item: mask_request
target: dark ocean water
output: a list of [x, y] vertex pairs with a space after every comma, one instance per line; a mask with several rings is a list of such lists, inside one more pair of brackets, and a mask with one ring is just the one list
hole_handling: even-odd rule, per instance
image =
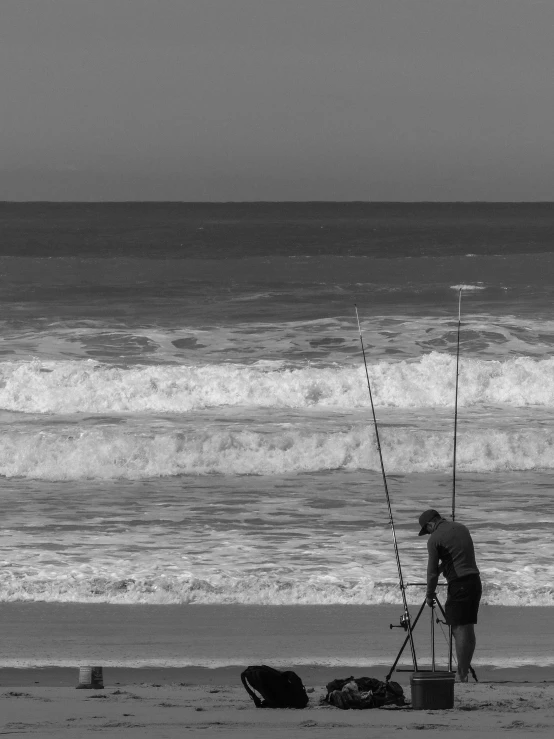
[[0, 481], [4, 512], [0, 597], [4, 599], [100, 600], [132, 602], [371, 603], [399, 601], [394, 559], [372, 428], [354, 304], [359, 310], [405, 568], [412, 579], [423, 574], [426, 550], [416, 535], [418, 513], [431, 505], [448, 514], [451, 496], [455, 365], [459, 289], [462, 293], [457, 514], [474, 532], [488, 603], [552, 605], [554, 567], [552, 477], [554, 466], [554, 317], [554, 204], [134, 204], [0, 204]]
[[281, 256], [319, 256], [328, 255], [394, 258], [462, 256], [469, 251], [480, 256], [551, 252], [554, 221], [554, 203], [324, 203], [0, 203], [2, 240], [0, 255], [35, 257], [122, 257], [156, 259], [228, 259], [262, 255]]

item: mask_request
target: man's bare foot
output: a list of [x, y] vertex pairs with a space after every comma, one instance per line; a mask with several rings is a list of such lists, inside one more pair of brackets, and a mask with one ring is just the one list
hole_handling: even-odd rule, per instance
[[460, 674], [461, 673], [456, 673], [455, 682], [458, 683], [468, 683], [468, 675], [466, 674], [465, 676]]

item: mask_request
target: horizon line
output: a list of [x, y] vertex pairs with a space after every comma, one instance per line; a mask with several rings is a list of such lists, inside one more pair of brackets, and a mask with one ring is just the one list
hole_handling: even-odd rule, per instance
[[520, 204], [531, 205], [550, 205], [554, 204], [554, 198], [550, 200], [543, 199], [539, 200], [205, 200], [144, 200], [140, 199], [130, 200], [13, 200], [0, 200], [0, 205], [27, 205], [31, 204], [56, 205], [79, 205], [170, 204], [205, 205], [239, 205], [272, 204], [302, 205], [313, 204], [348, 204], [381, 205], [391, 204], [398, 205], [420, 205], [424, 204], [441, 205], [516, 205]]

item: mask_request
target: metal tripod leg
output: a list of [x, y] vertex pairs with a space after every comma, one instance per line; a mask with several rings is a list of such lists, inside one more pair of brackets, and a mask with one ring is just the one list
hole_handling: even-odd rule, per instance
[[[448, 668], [451, 673], [453, 670], [453, 644], [452, 629], [449, 624], [449, 641], [448, 639], [449, 647]], [[435, 597], [436, 603], [446, 623], [446, 615], [443, 607], [437, 597]]]
[[[410, 640], [411, 636], [424, 609], [427, 602], [424, 600], [413, 623], [409, 629], [408, 634], [405, 639], [390, 670], [386, 677], [386, 682], [388, 682], [398, 663], [406, 646]], [[417, 670], [417, 664], [415, 660], [415, 653], [413, 656], [414, 670]]]

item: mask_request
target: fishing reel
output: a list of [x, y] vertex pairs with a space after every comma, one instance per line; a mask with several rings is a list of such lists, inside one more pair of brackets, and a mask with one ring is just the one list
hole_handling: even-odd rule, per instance
[[389, 626], [391, 630], [394, 628], [401, 628], [408, 632], [409, 628], [409, 623], [410, 621], [408, 613], [405, 612], [400, 618], [399, 622], [400, 623], [396, 625], [391, 623]]

